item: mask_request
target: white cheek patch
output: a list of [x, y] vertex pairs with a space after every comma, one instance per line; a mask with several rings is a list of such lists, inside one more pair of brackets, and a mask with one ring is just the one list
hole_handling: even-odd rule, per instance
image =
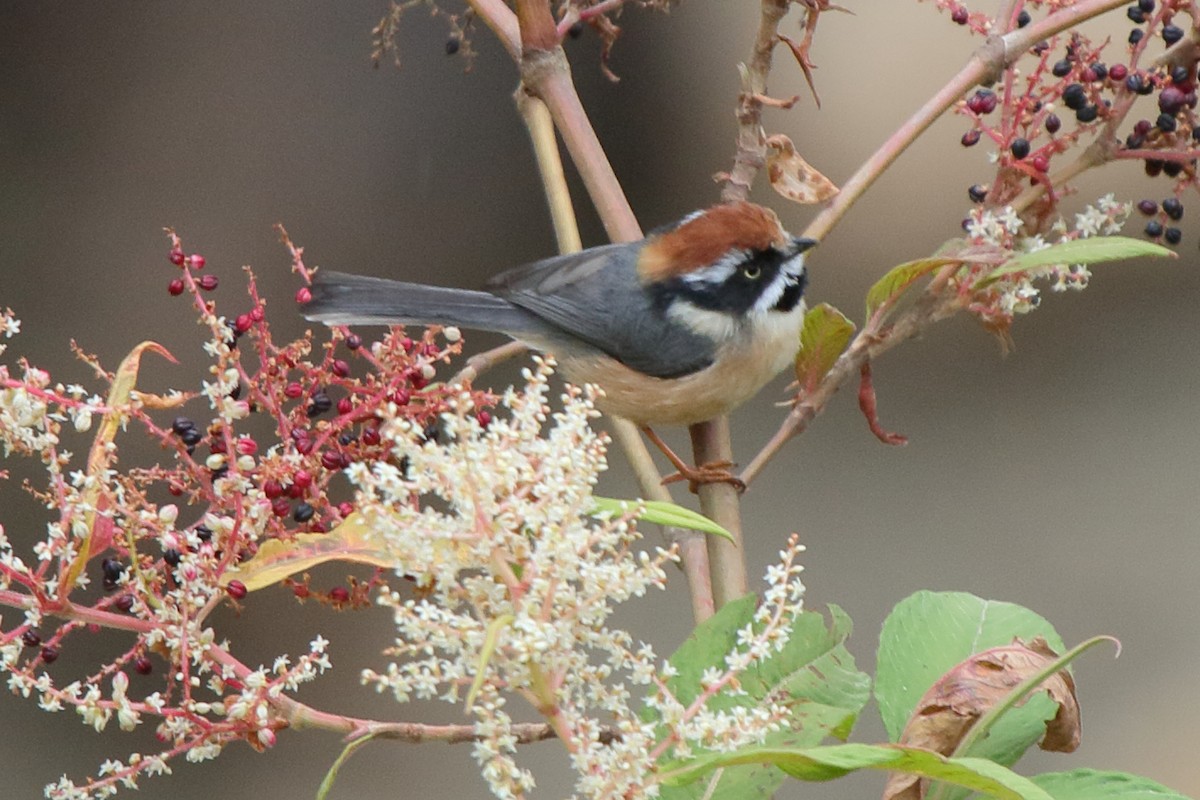
[[752, 309], [752, 314], [765, 314], [773, 309], [788, 288], [800, 282], [804, 267], [803, 254], [797, 254], [781, 264], [780, 270], [773, 282], [765, 289]]
[[738, 322], [727, 313], [701, 308], [681, 299], [669, 306], [668, 315], [671, 319], [683, 325], [693, 332], [717, 343], [732, 339], [738, 333], [739, 327]]

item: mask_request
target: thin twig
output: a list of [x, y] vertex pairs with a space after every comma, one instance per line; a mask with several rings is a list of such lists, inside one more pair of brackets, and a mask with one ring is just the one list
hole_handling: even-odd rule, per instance
[[521, 355], [529, 349], [522, 343], [514, 341], [474, 355], [467, 359], [466, 365], [451, 380], [451, 384], [470, 384], [481, 374], [493, 368], [498, 364]]
[[583, 249], [575, 214], [556, 140], [553, 121], [544, 103], [538, 98], [532, 95], [522, 86], [518, 88], [515, 97], [517, 107], [523, 118], [531, 138], [552, 220], [560, 253], [572, 253]]
[[766, 161], [765, 135], [762, 126], [762, 98], [767, 92], [767, 79], [772, 65], [773, 51], [778, 41], [778, 25], [787, 13], [792, 0], [762, 0], [759, 25], [748, 63], [741, 66], [742, 82], [736, 113], [738, 124], [737, 147], [732, 168], [725, 178], [721, 195], [724, 202], [747, 200], [755, 177]]

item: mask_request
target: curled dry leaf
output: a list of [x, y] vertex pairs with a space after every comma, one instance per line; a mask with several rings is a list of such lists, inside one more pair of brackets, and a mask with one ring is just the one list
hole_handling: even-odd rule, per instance
[[824, 202], [838, 193], [839, 189], [827, 178], [811, 166], [797, 153], [791, 140], [786, 135], [773, 135], [766, 140], [768, 174], [771, 185], [779, 194], [789, 199], [802, 204], [813, 204]]
[[[946, 755], [953, 754], [970, 729], [987, 712], [1006, 698], [1012, 690], [1058, 657], [1041, 636], [1026, 644], [1016, 639], [1012, 645], [990, 649], [972, 656], [943, 675], [920, 699], [902, 734], [899, 744], [924, 748]], [[1039, 691], [1045, 691], [1059, 706], [1056, 716], [1046, 723], [1046, 732], [1039, 745], [1044, 751], [1073, 752], [1080, 743], [1080, 712], [1071, 675], [1064, 669], [1042, 682]], [[928, 784], [917, 776], [894, 773], [888, 781], [882, 800], [918, 800], [924, 796]]]

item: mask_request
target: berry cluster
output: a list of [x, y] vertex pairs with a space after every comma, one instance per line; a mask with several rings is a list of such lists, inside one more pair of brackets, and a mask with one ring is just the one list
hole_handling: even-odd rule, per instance
[[[1113, 160], [1142, 160], [1148, 175], [1173, 179], [1172, 200], [1161, 209], [1149, 201], [1138, 207], [1153, 218], [1144, 231], [1150, 237], [1178, 245], [1183, 233], [1171, 224], [1182, 216], [1181, 193], [1196, 182], [1196, 158], [1200, 153], [1200, 128], [1196, 119], [1197, 93], [1196, 62], [1189, 49], [1173, 47], [1185, 34], [1175, 21], [1197, 13], [1192, 0], [1140, 0], [1126, 10], [1135, 25], [1116, 64], [1103, 58], [1109, 43], [1095, 44], [1076, 31], [1063, 43], [1057, 37], [1037, 44], [1030, 52], [1032, 65], [1024, 76], [1016, 70], [1006, 71], [1002, 87], [978, 90], [959, 104], [959, 111], [973, 122], [961, 141], [967, 148], [988, 137], [999, 149], [998, 171], [991, 185], [975, 184], [967, 191], [972, 202], [993, 209], [1012, 205], [1025, 221], [1027, 234], [1044, 233], [1056, 222], [1058, 201], [1071, 191], [1066, 181], [1088, 168]], [[1157, 114], [1136, 121], [1126, 136], [1119, 133], [1141, 97], [1156, 97]], [[1156, 40], [1169, 49], [1148, 62], [1148, 50]], [[958, 7], [950, 9], [953, 21], [966, 24]], [[1021, 8], [1018, 23], [1028, 15]], [[1068, 152], [1075, 158], [1064, 164]]]

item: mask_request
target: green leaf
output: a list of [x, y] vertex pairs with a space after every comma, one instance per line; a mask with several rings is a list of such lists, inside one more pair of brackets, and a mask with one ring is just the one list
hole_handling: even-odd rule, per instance
[[[1010, 644], [1015, 637], [1027, 641], [1041, 635], [1057, 653], [1066, 650], [1051, 623], [1035, 613], [1015, 604], [985, 600], [966, 593], [920, 591], [900, 602], [885, 621], [880, 639], [876, 677], [875, 696], [890, 740], [898, 741], [921, 696], [946, 672], [975, 653]], [[1055, 715], [1058, 706], [1043, 694], [1031, 697], [1025, 705], [1010, 712], [994, 726], [990, 736], [978, 746], [974, 754], [1009, 766], [1045, 732], [1044, 722]]]
[[806, 392], [812, 392], [830, 370], [854, 334], [855, 325], [837, 309], [826, 303], [822, 303], [808, 310], [805, 316], [800, 337], [801, 346], [795, 361], [795, 373], [800, 384]]
[[341, 768], [352, 755], [378, 735], [377, 733], [369, 733], [353, 740], [346, 744], [341, 753], [327, 772], [317, 791], [316, 800], [325, 800], [331, 790]]
[[[805, 612], [797, 617], [785, 649], [744, 672], [739, 681], [745, 695], [719, 694], [708, 702], [710, 710], [759, 705], [767, 696], [785, 699], [792, 711], [789, 728], [768, 736], [768, 745], [795, 748], [816, 745], [827, 736], [846, 737], [858, 713], [869, 699], [869, 678], [857, 670], [844, 642], [851, 628], [849, 619], [842, 610], [831, 606], [832, 624], [817, 612]], [[677, 700], [688, 705], [701, 693], [700, 679], [706, 668], [724, 669], [724, 658], [737, 643], [737, 631], [752, 621], [758, 599], [752, 594], [728, 604], [696, 630], [669, 660], [678, 672], [668, 683]], [[739, 800], [770, 797], [787, 776], [782, 770], [766, 762], [731, 766], [717, 775], [715, 787], [709, 781], [664, 787], [660, 796], [672, 800], [706, 797], [716, 800]], [[647, 708], [644, 719], [655, 720], [655, 711]]]
[[861, 769], [899, 772], [938, 780], [1004, 800], [1055, 800], [1035, 783], [987, 759], [971, 758], [948, 758], [926, 750], [889, 745], [849, 744], [806, 748], [783, 748], [761, 747], [743, 749], [736, 752], [706, 756], [663, 774], [665, 783], [678, 783], [698, 780], [714, 769], [754, 763], [770, 763], [792, 776], [805, 781], [828, 781]]
[[633, 510], [640, 521], [672, 527], [694, 530], [714, 535], [733, 541], [733, 535], [721, 526], [699, 513], [667, 501], [630, 501], [594, 496], [591, 514], [596, 516], [603, 515], [619, 516]]
[[998, 267], [975, 284], [975, 288], [980, 289], [1008, 276], [1043, 267], [1064, 264], [1093, 264], [1109, 261], [1151, 256], [1162, 257], [1177, 257], [1173, 250], [1154, 243], [1125, 236], [1101, 236], [1062, 242], [1034, 252], [1021, 254]]
[[919, 278], [944, 266], [961, 263], [962, 258], [933, 257], [907, 262], [894, 267], [875, 283], [868, 292], [866, 299], [866, 317], [869, 321], [880, 309], [891, 305]]
[[1055, 800], [1189, 800], [1186, 797], [1150, 779], [1124, 773], [1083, 769], [1066, 772], [1048, 773], [1033, 777], [1033, 782], [1048, 793]]

